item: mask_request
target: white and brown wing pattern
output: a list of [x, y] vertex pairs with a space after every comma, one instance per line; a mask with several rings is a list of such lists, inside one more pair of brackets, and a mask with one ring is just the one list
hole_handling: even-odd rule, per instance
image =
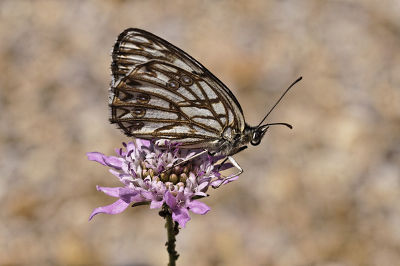
[[112, 73], [113, 77], [110, 91], [111, 123], [117, 123], [126, 135], [147, 139], [168, 139], [180, 142], [187, 147], [209, 147], [219, 141], [228, 129], [233, 134], [243, 132], [245, 125], [244, 118], [240, 105], [228, 88], [196, 60], [178, 48], [166, 41], [148, 32], [137, 29], [126, 29], [118, 38], [113, 51]]

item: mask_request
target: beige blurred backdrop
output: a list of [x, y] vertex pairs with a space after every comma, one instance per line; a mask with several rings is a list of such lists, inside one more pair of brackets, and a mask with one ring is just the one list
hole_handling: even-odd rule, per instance
[[145, 29], [170, 41], [200, 61], [229, 87], [241, 103], [248, 123], [256, 125], [288, 85], [300, 75], [304, 78], [287, 96], [269, 118], [269, 122], [288, 122], [294, 125], [293, 131], [280, 127], [272, 128], [261, 144], [235, 156], [245, 171], [237, 182], [210, 192], [211, 196], [203, 200], [213, 209], [206, 216], [195, 215], [177, 237], [178, 265], [297, 265], [301, 266], [400, 265], [400, 1], [320, 1], [316, 0], [248, 1], [46, 1], [1, 0], [0, 5], [0, 170], [0, 265], [167, 265], [165, 221], [146, 206], [131, 208], [119, 215], [98, 215], [90, 223], [87, 218], [94, 208], [112, 203], [114, 199], [96, 191], [95, 186], [120, 186], [119, 182], [101, 165], [87, 160], [85, 152], [98, 151], [111, 155], [127, 138], [108, 122], [107, 90], [110, 79], [110, 51], [118, 34], [129, 26]]

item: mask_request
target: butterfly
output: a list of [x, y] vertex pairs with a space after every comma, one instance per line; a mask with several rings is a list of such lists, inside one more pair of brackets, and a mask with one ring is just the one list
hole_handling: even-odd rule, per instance
[[262, 124], [272, 110], [276, 106], [286, 93], [301, 77], [290, 86], [257, 126], [249, 126], [245, 121], [242, 109], [238, 101], [233, 94], [225, 85], [200, 63], [188, 54], [165, 40], [151, 33], [141, 29], [129, 28], [122, 32], [117, 39], [112, 52], [112, 62], [111, 66], [112, 78], [109, 94], [109, 105], [111, 109], [111, 115], [110, 122], [118, 124], [119, 128], [128, 136], [144, 139], [164, 139], [180, 143], [182, 148], [203, 149], [195, 155], [191, 159], [206, 153], [225, 156], [239, 171], [226, 179], [239, 175], [244, 171], [231, 156], [246, 148], [248, 143], [255, 146], [259, 144], [270, 126], [278, 124], [291, 127], [288, 123], [278, 123]]

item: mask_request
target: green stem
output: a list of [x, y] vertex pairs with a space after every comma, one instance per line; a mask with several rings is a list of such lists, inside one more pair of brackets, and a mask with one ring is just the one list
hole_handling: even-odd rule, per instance
[[166, 219], [166, 223], [165, 226], [167, 229], [168, 240], [165, 245], [167, 246], [167, 250], [169, 255], [169, 261], [168, 266], [175, 266], [176, 264], [176, 260], [178, 259], [179, 255], [175, 249], [176, 245], [175, 244], [176, 240], [175, 236], [179, 233], [178, 223], [173, 221], [171, 212], [170, 211], [168, 207], [164, 205], [162, 211], [160, 211], [160, 216], [164, 217]]

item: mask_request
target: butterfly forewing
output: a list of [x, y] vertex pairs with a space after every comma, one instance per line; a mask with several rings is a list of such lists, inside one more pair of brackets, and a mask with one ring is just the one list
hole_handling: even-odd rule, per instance
[[236, 99], [227, 87], [198, 62], [183, 51], [164, 40], [148, 32], [137, 29], [129, 29], [120, 34], [113, 51], [112, 73], [113, 77], [110, 90], [111, 122], [117, 123], [126, 135], [149, 139], [170, 139], [181, 143], [185, 146], [207, 148], [222, 138], [224, 132], [240, 133], [244, 130], [245, 124], [241, 108]]

